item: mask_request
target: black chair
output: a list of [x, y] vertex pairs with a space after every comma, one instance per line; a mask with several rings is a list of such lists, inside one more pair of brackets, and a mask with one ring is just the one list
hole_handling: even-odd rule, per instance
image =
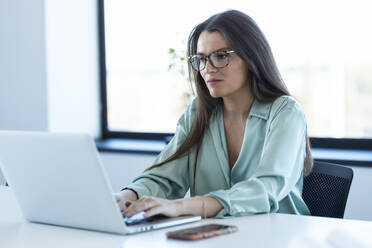
[[319, 216], [328, 217], [343, 218], [346, 204], [353, 177], [353, 169], [339, 165], [324, 162], [314, 161], [314, 166], [312, 172], [308, 176], [304, 178], [303, 191], [302, 196], [310, 211], [312, 216]]

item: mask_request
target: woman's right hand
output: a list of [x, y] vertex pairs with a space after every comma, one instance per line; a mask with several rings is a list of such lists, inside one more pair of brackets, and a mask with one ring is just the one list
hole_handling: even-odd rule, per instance
[[119, 206], [121, 212], [122, 212], [128, 207], [127, 202], [128, 201], [134, 201], [138, 199], [136, 194], [134, 191], [129, 189], [126, 189], [121, 191], [117, 193], [115, 193], [113, 194], [116, 199], [117, 203]]

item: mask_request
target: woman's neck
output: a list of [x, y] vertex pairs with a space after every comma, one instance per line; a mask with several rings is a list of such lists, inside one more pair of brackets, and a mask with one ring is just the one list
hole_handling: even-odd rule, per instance
[[250, 87], [245, 87], [233, 95], [229, 96], [223, 97], [223, 107], [224, 117], [231, 120], [246, 120], [249, 114], [254, 98], [249, 88]]

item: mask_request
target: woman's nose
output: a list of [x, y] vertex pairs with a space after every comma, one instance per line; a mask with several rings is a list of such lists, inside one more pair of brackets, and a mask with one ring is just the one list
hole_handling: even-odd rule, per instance
[[213, 66], [211, 62], [209, 60], [209, 59], [206, 61], [205, 70], [207, 73], [214, 72], [218, 71], [217, 70], [217, 68]]

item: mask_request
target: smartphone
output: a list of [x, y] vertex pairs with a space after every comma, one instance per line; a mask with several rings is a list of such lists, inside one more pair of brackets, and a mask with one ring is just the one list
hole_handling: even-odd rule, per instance
[[207, 224], [209, 225], [205, 225], [192, 228], [177, 230], [178, 231], [168, 232], [166, 234], [167, 238], [175, 239], [188, 240], [198, 240], [212, 237], [235, 232], [238, 230], [237, 226], [224, 225], [216, 224]]

